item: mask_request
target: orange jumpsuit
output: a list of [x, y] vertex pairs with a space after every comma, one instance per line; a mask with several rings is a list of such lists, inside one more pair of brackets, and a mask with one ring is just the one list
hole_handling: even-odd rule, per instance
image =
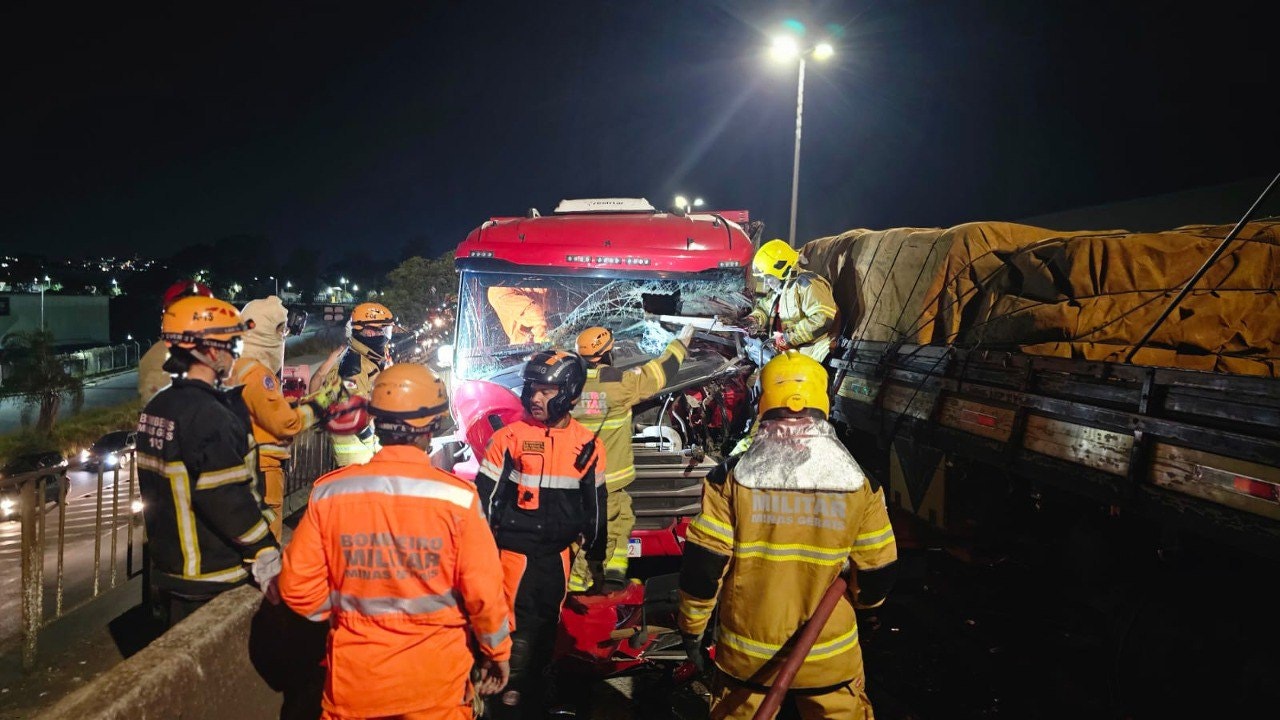
[[290, 458], [290, 443], [293, 438], [316, 422], [315, 412], [307, 405], [295, 407], [283, 396], [278, 378], [262, 362], [246, 357], [237, 360], [233, 370], [233, 383], [242, 387], [242, 398], [250, 413], [257, 459], [257, 468], [263, 479], [263, 501], [274, 514], [270, 525], [272, 534], [280, 541], [283, 526], [282, 509], [285, 483], [283, 463]]
[[278, 585], [281, 597], [291, 609], [315, 621], [331, 621], [323, 706], [329, 718], [403, 716], [418, 718], [470, 718], [472, 652], [467, 643], [472, 639], [479, 653], [497, 662], [510, 658], [509, 620], [498, 553], [473, 485], [430, 465], [428, 454], [410, 445], [385, 446], [366, 464], [345, 467], [321, 477], [314, 486], [308, 508], [285, 551]]

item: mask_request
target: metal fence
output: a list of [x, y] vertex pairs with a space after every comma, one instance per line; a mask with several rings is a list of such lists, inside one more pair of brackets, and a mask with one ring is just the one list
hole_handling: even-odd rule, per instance
[[[113, 469], [97, 468], [95, 492], [69, 497], [70, 481], [66, 464], [6, 478], [5, 488], [16, 490], [21, 537], [21, 632], [23, 669], [34, 668], [39, 634], [47, 625], [99, 598], [104, 593], [143, 573], [145, 566], [145, 532], [134, 451], [122, 451]], [[305, 507], [314, 480], [335, 467], [329, 434], [314, 427], [295, 437], [287, 470], [283, 513], [287, 517]], [[55, 566], [52, 576], [45, 574], [46, 561]], [[46, 592], [53, 594], [52, 607], [46, 605]], [[55, 533], [48, 532], [47, 525], [56, 521]]]
[[60, 356], [68, 373], [79, 376], [87, 376], [135, 367], [138, 365], [142, 350], [140, 343], [133, 341], [116, 345], [92, 348], [70, 353]]
[[[141, 547], [144, 534], [136, 469], [132, 452], [120, 452], [114, 469], [97, 468], [95, 492], [69, 497], [70, 483], [66, 465], [26, 473], [8, 479], [17, 490], [21, 529], [21, 610], [22, 662], [25, 671], [34, 667], [39, 632], [53, 621], [97, 599], [100, 595], [142, 572]], [[56, 511], [56, 535], [50, 538], [46, 527]], [[46, 559], [56, 563], [52, 577], [45, 576]], [[46, 608], [45, 591], [51, 590], [54, 597], [52, 608]]]
[[291, 446], [291, 456], [286, 469], [284, 497], [282, 512], [286, 518], [304, 507], [307, 503], [312, 485], [317, 478], [335, 468], [330, 435], [319, 427], [312, 427], [296, 436]]

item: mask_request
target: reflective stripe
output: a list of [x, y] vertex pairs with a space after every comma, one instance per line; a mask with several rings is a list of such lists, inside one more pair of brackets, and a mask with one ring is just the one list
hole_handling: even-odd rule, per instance
[[323, 601], [320, 606], [307, 616], [307, 619], [314, 622], [322, 621], [328, 618], [332, 605], [332, 594]]
[[409, 597], [363, 597], [334, 592], [337, 608], [345, 612], [354, 612], [368, 616], [372, 616], [399, 613], [412, 615], [427, 614], [459, 605], [457, 594], [452, 591], [444, 594]]
[[235, 582], [247, 578], [249, 573], [243, 566], [237, 566], [229, 569], [202, 574], [185, 574], [180, 575], [172, 573], [162, 573], [170, 577], [180, 578], [186, 580], [191, 580], [205, 582]]
[[836, 314], [836, 310], [834, 308], [830, 308], [826, 306], [819, 306], [817, 309], [818, 313], [834, 318]]
[[841, 562], [849, 556], [850, 548], [827, 548], [798, 544], [776, 544], [760, 542], [754, 543], [740, 543], [735, 545], [734, 552], [735, 556], [741, 558], [758, 558], [771, 561], [799, 561], [824, 565]]
[[705, 618], [711, 615], [714, 609], [714, 604], [706, 607], [697, 607], [682, 603], [680, 606], [680, 612], [690, 619], [695, 620]]
[[[729, 631], [722, 625], [719, 629], [718, 640], [727, 646], [744, 654], [761, 659], [772, 660], [784, 646], [755, 641]], [[857, 626], [847, 632], [831, 640], [813, 645], [806, 657], [806, 662], [827, 659], [845, 652], [849, 650], [858, 643]]]
[[206, 490], [229, 484], [242, 482], [252, 479], [252, 474], [246, 466], [242, 465], [237, 467], [233, 467], [212, 472], [202, 472], [196, 483], [196, 490]]
[[488, 460], [484, 460], [480, 465], [477, 472], [479, 474], [483, 474], [492, 479], [496, 479], [500, 478], [502, 468]]
[[634, 478], [636, 474], [636, 470], [634, 465], [631, 465], [624, 468], [609, 472], [605, 472], [606, 482], [614, 482], [625, 479]]
[[249, 545], [259, 540], [266, 535], [269, 529], [267, 524], [260, 519], [250, 530], [238, 537], [237, 541], [244, 545]]
[[728, 525], [718, 520], [712, 519], [703, 513], [698, 515], [690, 525], [690, 529], [696, 529], [724, 542], [728, 544], [732, 545], [734, 541], [733, 534], [733, 529]]
[[313, 489], [311, 498], [313, 502], [341, 495], [368, 493], [435, 499], [446, 501], [464, 508], [471, 508], [475, 493], [472, 489], [459, 487], [445, 482], [425, 478], [390, 476], [349, 476], [322, 483]]
[[854, 548], [860, 550], [878, 549], [894, 542], [894, 534], [891, 525], [887, 525], [873, 532], [860, 534], [855, 539]]
[[575, 490], [580, 488], [583, 479], [568, 476], [544, 475], [540, 477], [520, 472], [512, 474], [518, 485], [529, 487], [540, 487], [545, 488]]
[[478, 639], [482, 645], [491, 648], [495, 648], [510, 635], [510, 624], [507, 617], [503, 616], [500, 630], [490, 633], [476, 633]]
[[166, 473], [170, 481], [181, 549], [184, 558], [183, 571], [184, 576], [197, 576], [200, 571], [200, 555], [194, 514], [192, 509], [190, 493], [190, 481], [183, 463], [176, 463], [180, 470], [167, 468]]

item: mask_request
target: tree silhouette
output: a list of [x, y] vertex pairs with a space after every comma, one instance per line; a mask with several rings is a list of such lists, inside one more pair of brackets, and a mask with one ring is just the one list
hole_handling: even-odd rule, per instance
[[37, 330], [26, 332], [18, 332], [5, 338], [3, 345], [11, 364], [11, 369], [4, 381], [4, 389], [20, 397], [28, 410], [38, 407], [37, 432], [47, 435], [51, 432], [65, 396], [71, 399], [73, 409], [78, 410], [83, 402], [83, 382], [80, 378], [69, 373], [55, 352], [53, 335], [51, 331]]

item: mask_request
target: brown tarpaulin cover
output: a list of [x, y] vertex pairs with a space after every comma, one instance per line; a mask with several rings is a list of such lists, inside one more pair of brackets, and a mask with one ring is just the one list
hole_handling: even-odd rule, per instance
[[[899, 228], [877, 231], [859, 229], [809, 242], [801, 250], [801, 264], [830, 278], [845, 322], [844, 334], [856, 339], [1018, 350], [1033, 354], [1103, 361], [1121, 361], [1233, 226], [1188, 226], [1160, 233], [1132, 233], [1122, 230], [1065, 232], [1003, 222], [980, 222], [945, 228]], [[1133, 358], [1137, 364], [1273, 377], [1280, 375], [1280, 221], [1248, 223], [1226, 251]]]

